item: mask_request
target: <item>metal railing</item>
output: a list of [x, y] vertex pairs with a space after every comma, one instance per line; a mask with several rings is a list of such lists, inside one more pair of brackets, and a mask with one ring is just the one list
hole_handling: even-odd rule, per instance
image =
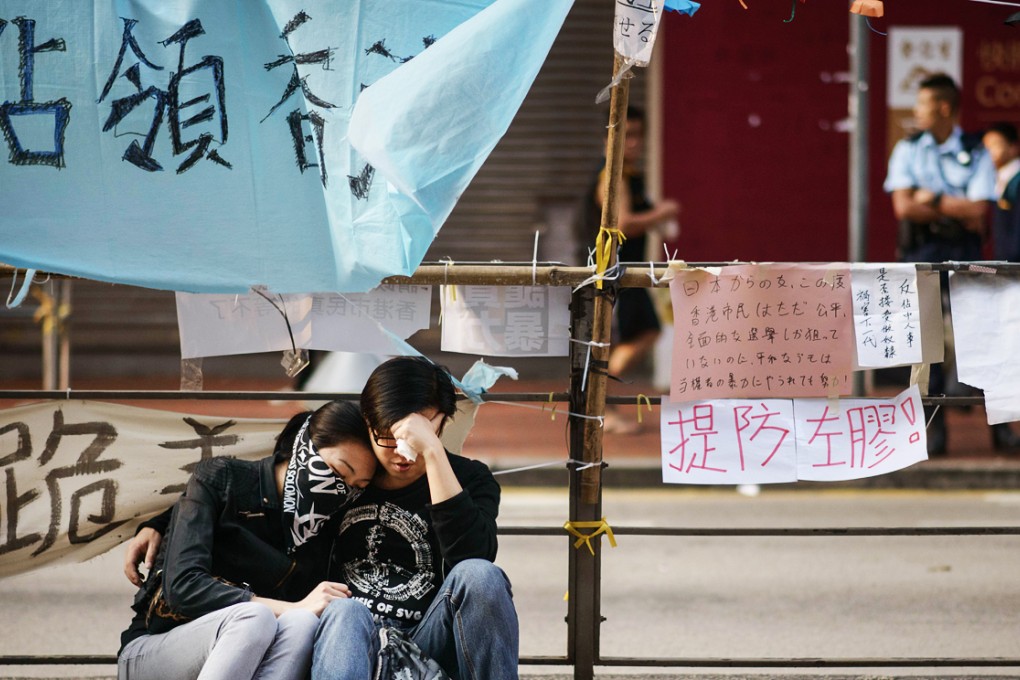
[[[568, 545], [568, 578], [567, 651], [563, 656], [521, 656], [521, 665], [572, 665], [575, 680], [592, 680], [596, 666], [613, 667], [747, 668], [1020, 667], [1020, 657], [814, 658], [766, 658], [630, 657], [602, 656], [600, 649], [601, 601], [601, 541], [592, 542], [593, 552], [571, 548], [572, 538]], [[970, 527], [719, 528], [667, 528], [614, 526], [615, 535], [674, 537], [810, 537], [989, 536], [1020, 535], [1020, 526]], [[386, 283], [486, 285], [578, 285], [591, 275], [589, 268], [488, 265], [478, 267], [425, 265], [412, 277], [390, 277]], [[355, 398], [359, 395], [330, 393], [232, 392], [220, 391], [200, 392], [136, 390], [0, 390], [0, 400], [24, 399], [165, 400], [319, 400]], [[597, 449], [592, 447], [584, 425], [592, 421], [570, 417], [569, 518], [571, 522], [598, 521], [602, 515], [602, 454], [600, 437]], [[583, 346], [571, 343], [569, 391], [548, 393], [490, 393], [482, 396], [488, 401], [569, 402], [570, 412], [599, 416], [605, 403], [636, 404], [635, 396], [604, 397], [600, 403], [591, 404], [580, 386], [590, 363]], [[115, 665], [115, 655], [0, 655], [0, 665]], [[587, 285], [573, 292], [571, 303], [571, 337], [591, 339], [595, 291]], [[564, 536], [563, 527], [517, 526], [498, 528], [500, 536]], [[622, 275], [619, 284], [628, 287], [650, 287], [649, 265], [640, 265]], [[983, 397], [924, 397], [925, 404], [966, 405], [983, 403]], [[967, 264], [918, 265], [918, 270], [966, 270]], [[658, 281], [666, 271], [661, 266], [650, 271]], [[1020, 266], [1003, 266], [1009, 273], [1020, 273]], [[651, 404], [661, 403], [659, 398], [650, 397]]]

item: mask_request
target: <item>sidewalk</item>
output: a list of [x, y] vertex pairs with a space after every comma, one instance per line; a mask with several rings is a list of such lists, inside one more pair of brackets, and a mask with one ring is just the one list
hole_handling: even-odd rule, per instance
[[[496, 471], [515, 471], [499, 476], [504, 486], [561, 486], [567, 483], [566, 463], [568, 459], [567, 403], [484, 403], [464, 447], [464, 454], [484, 461]], [[856, 481], [838, 483], [840, 487], [867, 488], [986, 489], [1020, 489], [1020, 452], [995, 452], [983, 408], [975, 407], [965, 410], [956, 407], [947, 412], [949, 443], [947, 456], [927, 461], [895, 473]], [[641, 404], [642, 428], [637, 435], [604, 434], [605, 484], [609, 487], [661, 487], [658, 407]], [[241, 417], [286, 418], [306, 407], [302, 400], [280, 400], [267, 401], [151, 400], [123, 402], [142, 407], [192, 413]], [[278, 378], [205, 378], [206, 391], [271, 391], [292, 392], [291, 381], [281, 374]], [[115, 380], [72, 381], [73, 389], [177, 390], [177, 378], [166, 376], [150, 378], [119, 378]], [[501, 379], [491, 390], [495, 393], [526, 392], [544, 394], [567, 391], [567, 377], [560, 379]], [[610, 394], [655, 396], [658, 392], [649, 384], [610, 385]], [[4, 383], [3, 389], [38, 389], [38, 382], [16, 381]], [[794, 484], [772, 485], [764, 489], [818, 488], [820, 483], [801, 482]], [[638, 406], [620, 406], [621, 414], [637, 419]], [[0, 408], [9, 408], [14, 402], [0, 400]], [[516, 471], [544, 463], [550, 466]]]

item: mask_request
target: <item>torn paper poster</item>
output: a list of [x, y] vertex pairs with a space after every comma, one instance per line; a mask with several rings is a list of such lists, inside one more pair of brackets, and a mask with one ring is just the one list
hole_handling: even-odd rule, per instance
[[1017, 361], [1017, 338], [1020, 334], [1020, 280], [1006, 274], [981, 274], [966, 272], [952, 272], [949, 277], [957, 371], [959, 381], [983, 390], [988, 422], [994, 424], [1020, 420], [1020, 365]]
[[486, 356], [565, 356], [569, 353], [569, 314], [570, 288], [541, 286], [457, 286], [441, 286], [442, 314], [442, 350]]
[[296, 348], [357, 352], [404, 353], [391, 340], [392, 334], [404, 339], [418, 331], [429, 327], [431, 310], [431, 287], [414, 285], [383, 285], [367, 293], [340, 294], [336, 293], [294, 294], [251, 293], [246, 295], [216, 294], [176, 294], [182, 358], [228, 355], [285, 350]]

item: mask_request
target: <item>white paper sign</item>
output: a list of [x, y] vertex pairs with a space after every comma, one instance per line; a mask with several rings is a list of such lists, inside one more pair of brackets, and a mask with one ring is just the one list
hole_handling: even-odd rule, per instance
[[442, 286], [442, 350], [486, 356], [566, 356], [569, 351], [569, 311], [570, 289], [566, 287], [522, 286], [458, 286]]
[[958, 376], [960, 381], [983, 390], [985, 394], [985, 406], [989, 424], [995, 424], [1020, 420], [1020, 364], [1017, 360], [1017, 339], [1020, 335], [1020, 281], [1010, 276], [954, 272], [950, 274], [953, 330], [955, 338]]
[[299, 348], [355, 352], [400, 353], [379, 325], [403, 339], [429, 326], [431, 309], [431, 286], [383, 285], [367, 293], [267, 294], [268, 298], [255, 293], [245, 295], [176, 293], [182, 358], [190, 358], [288, 350], [295, 346]]
[[791, 482], [796, 480], [796, 449], [794, 436], [793, 404], [792, 400], [720, 400], [674, 404], [664, 398], [661, 406], [660, 419], [663, 481], [667, 483], [696, 484], [726, 484]]
[[840, 399], [836, 408], [832, 401], [821, 399], [798, 399], [794, 405], [797, 427], [798, 478], [802, 480], [831, 481], [864, 478], [895, 471], [927, 459], [926, 424], [918, 388], [915, 384], [891, 400]]
[[922, 363], [922, 340], [916, 266], [909, 264], [856, 264], [852, 266], [851, 281], [854, 315], [854, 326], [858, 366], [865, 369]]
[[927, 459], [924, 415], [917, 386], [913, 386], [891, 399], [806, 399], [722, 400], [676, 403], [663, 399], [660, 414], [663, 482], [686, 484], [749, 484], [790, 482], [798, 480], [831, 481], [862, 478], [895, 471]]
[[647, 66], [651, 59], [654, 44], [664, 4], [663, 0], [616, 0], [614, 31], [614, 48], [617, 53], [640, 66]]
[[887, 105], [893, 109], [911, 109], [914, 105], [919, 83], [928, 76], [937, 73], [945, 73], [953, 78], [959, 86], [962, 80], [962, 51], [963, 37], [962, 30], [957, 27], [944, 26], [940, 27], [893, 27], [888, 30], [888, 67]]

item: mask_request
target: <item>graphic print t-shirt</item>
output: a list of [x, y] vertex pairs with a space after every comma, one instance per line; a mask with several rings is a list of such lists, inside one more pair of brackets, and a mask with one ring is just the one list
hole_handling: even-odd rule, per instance
[[495, 558], [495, 522], [499, 499], [499, 487], [486, 466], [478, 462], [449, 454], [451, 465], [464, 490], [459, 495], [432, 506], [426, 476], [403, 489], [387, 491], [371, 487], [347, 509], [340, 527], [336, 550], [339, 580], [349, 586], [353, 597], [364, 603], [375, 615], [412, 624], [420, 620], [433, 600], [449, 566], [462, 560], [475, 557], [491, 560]]

